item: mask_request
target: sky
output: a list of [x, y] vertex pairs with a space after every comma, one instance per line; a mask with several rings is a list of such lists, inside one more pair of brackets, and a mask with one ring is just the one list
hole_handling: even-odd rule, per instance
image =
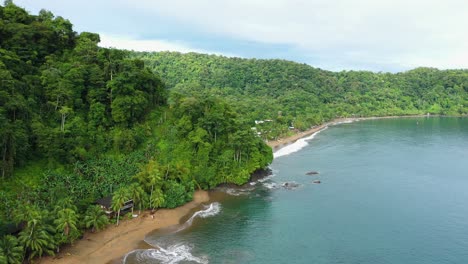
[[399, 72], [418, 67], [434, 67], [442, 69], [468, 68], [468, 0], [210, 0], [81, 0], [77, 1], [59, 0], [13, 0], [16, 4], [36, 15], [40, 9], [45, 9], [70, 20], [78, 32], [86, 31], [100, 33], [102, 46], [142, 51], [163, 51], [196, 52], [222, 55], [232, 57], [286, 59], [333, 71], [350, 70], [362, 70]]

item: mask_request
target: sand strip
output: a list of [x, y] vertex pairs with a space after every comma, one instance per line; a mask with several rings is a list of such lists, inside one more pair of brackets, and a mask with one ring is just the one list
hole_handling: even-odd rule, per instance
[[194, 200], [180, 207], [173, 209], [163, 209], [159, 210], [154, 214], [154, 218], [151, 217], [148, 211], [144, 212], [137, 218], [121, 221], [120, 226], [112, 225], [100, 232], [94, 233], [87, 232], [81, 240], [75, 242], [73, 246], [64, 247], [58, 255], [54, 257], [44, 257], [38, 263], [70, 264], [95, 263], [108, 263], [118, 258], [122, 257], [129, 252], [138, 248], [146, 234], [156, 229], [178, 224], [181, 218], [188, 214], [193, 209], [201, 204], [210, 201], [208, 192], [204, 191], [196, 191], [194, 195]]
[[[351, 118], [338, 118], [320, 125], [311, 128], [305, 131], [299, 132], [297, 134], [287, 137], [283, 138], [273, 141], [268, 141], [267, 144], [275, 151], [283, 147], [293, 143], [299, 139], [306, 137], [323, 129], [329, 126], [338, 124], [342, 123], [346, 123], [365, 120], [387, 119], [396, 118], [407, 118], [424, 117], [428, 117], [427, 115], [411, 115], [407, 116], [395, 116], [373, 117]], [[429, 117], [434, 117], [436, 115], [432, 115]]]

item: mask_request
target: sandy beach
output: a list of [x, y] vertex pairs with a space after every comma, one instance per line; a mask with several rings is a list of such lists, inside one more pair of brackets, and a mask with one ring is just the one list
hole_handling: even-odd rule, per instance
[[[357, 121], [382, 119], [401, 118], [427, 117], [427, 115], [410, 115], [408, 116], [393, 116], [373, 117], [369, 117], [347, 118], [338, 118], [320, 125], [315, 126], [305, 131], [300, 132], [289, 137], [281, 138], [277, 140], [265, 142], [272, 148], [274, 152], [283, 147], [293, 143], [301, 138], [309, 136], [332, 125], [336, 125], [342, 123], [348, 123]], [[435, 115], [430, 116], [434, 117]]]
[[120, 226], [112, 225], [108, 226], [105, 230], [95, 233], [85, 232], [83, 239], [75, 242], [73, 246], [68, 246], [62, 249], [61, 252], [54, 257], [45, 257], [37, 262], [45, 264], [52, 263], [56, 264], [109, 263], [120, 263], [120, 259], [127, 253], [135, 249], [139, 248], [146, 234], [156, 229], [173, 225], [178, 224], [181, 218], [185, 216], [202, 203], [208, 202], [210, 198], [208, 192], [204, 191], [196, 191], [194, 195], [194, 200], [180, 207], [173, 209], [164, 209], [158, 210], [154, 215], [154, 219], [150, 216], [149, 211], [142, 212], [140, 216], [134, 219], [121, 221]]
[[[47, 264], [51, 263], [56, 264], [103, 263], [121, 263], [122, 256], [135, 249], [142, 248], [145, 235], [156, 229], [178, 224], [181, 219], [202, 203], [206, 203], [210, 201], [210, 197], [208, 191], [196, 191], [194, 197], [193, 201], [175, 209], [162, 209], [157, 211], [152, 219], [148, 211], [143, 212], [139, 217], [129, 220], [122, 220], [119, 226], [113, 225], [108, 226], [105, 230], [95, 233], [86, 232], [81, 240], [77, 241], [71, 246], [64, 247], [59, 254], [53, 257], [45, 257], [39, 260], [39, 263]], [[389, 118], [399, 118], [395, 116], [388, 117], [352, 118], [341, 118], [313, 127], [308, 130], [300, 132], [292, 136], [273, 141], [266, 142], [275, 151], [296, 141], [301, 138], [309, 136], [329, 126], [338, 124], [358, 121], [363, 120]], [[405, 117], [422, 117], [420, 116], [402, 116]]]
[[312, 127], [306, 131], [302, 131], [298, 133], [291, 136], [272, 141], [268, 141], [267, 144], [268, 145], [275, 151], [285, 146], [293, 143], [299, 139], [309, 136], [331, 125], [333, 125], [341, 123], [352, 122], [367, 119], [371, 119], [369, 118], [338, 118], [340, 119], [335, 119], [326, 123]]

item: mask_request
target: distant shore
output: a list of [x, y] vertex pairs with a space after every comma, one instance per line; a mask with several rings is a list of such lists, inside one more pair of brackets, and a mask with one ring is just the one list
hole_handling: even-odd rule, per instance
[[328, 127], [328, 126], [358, 121], [369, 120], [385, 119], [400, 118], [406, 118], [429, 117], [434, 117], [437, 115], [409, 115], [405, 116], [394, 116], [372, 117], [367, 117], [345, 118], [338, 118], [320, 125], [312, 127], [308, 130], [299, 132], [291, 136], [278, 139], [279, 140], [274, 140], [266, 142], [268, 146], [272, 148], [274, 152], [281, 148], [291, 144], [302, 138], [309, 136]]
[[160, 209], [154, 215], [154, 219], [150, 216], [149, 211], [144, 211], [139, 217], [129, 220], [122, 220], [119, 226], [113, 225], [108, 226], [105, 230], [94, 233], [86, 232], [81, 240], [76, 241], [73, 246], [64, 247], [58, 255], [54, 257], [48, 256], [37, 261], [40, 263], [47, 264], [51, 263], [56, 264], [106, 263], [121, 263], [121, 258], [129, 252], [140, 247], [145, 235], [156, 229], [178, 224], [181, 219], [202, 203], [208, 202], [210, 199], [208, 192], [199, 190], [195, 192], [193, 201], [174, 209]]

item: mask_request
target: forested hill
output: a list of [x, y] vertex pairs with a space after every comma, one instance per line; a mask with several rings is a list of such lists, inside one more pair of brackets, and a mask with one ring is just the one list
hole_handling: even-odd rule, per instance
[[194, 53], [183, 54], [175, 52], [133, 52], [132, 57], [142, 59], [148, 67], [160, 75], [170, 89], [184, 93], [206, 93], [220, 95], [236, 105], [236, 110], [244, 117], [250, 120], [274, 120], [277, 124], [264, 130], [270, 132], [268, 137], [273, 138], [285, 132], [290, 125], [303, 130], [311, 126], [336, 117], [403, 115], [424, 114], [463, 115], [468, 113], [468, 70], [439, 70], [432, 68], [420, 68], [400, 73], [376, 73], [365, 71], [351, 71], [333, 72], [314, 68], [308, 65], [282, 60], [267, 60], [232, 58]]
[[214, 96], [186, 95], [169, 92], [159, 76], [146, 68], [142, 60], [129, 57], [126, 51], [98, 47], [100, 35], [88, 32], [76, 33], [70, 21], [42, 9], [38, 15], [32, 15], [11, 1], [6, 1], [0, 9], [0, 263], [20, 263], [45, 254], [53, 254], [64, 244], [69, 244], [81, 236], [84, 231], [102, 229], [109, 221], [99, 206], [93, 204], [97, 199], [112, 195], [112, 209], [118, 213], [126, 201], [133, 199], [137, 209], [174, 208], [191, 200], [195, 188], [208, 189], [223, 183], [244, 184], [252, 173], [267, 166], [272, 160], [272, 150], [251, 129], [251, 124], [242, 119], [224, 99]]

